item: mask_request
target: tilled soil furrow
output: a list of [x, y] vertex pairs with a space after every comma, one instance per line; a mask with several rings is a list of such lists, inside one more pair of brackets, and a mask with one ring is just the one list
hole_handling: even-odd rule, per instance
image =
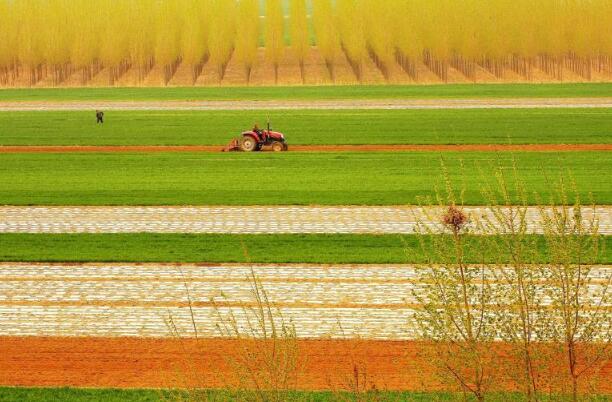
[[[360, 145], [340, 144], [338, 145], [290, 145], [289, 152], [309, 152], [313, 153], [332, 152], [575, 152], [598, 151], [612, 151], [612, 144], [518, 144], [514, 145], [502, 144], [375, 144]], [[0, 154], [25, 153], [162, 153], [166, 152], [171, 153], [183, 152], [188, 153], [219, 153], [225, 145], [154, 145], [106, 146], [83, 145], [75, 146], [68, 145], [50, 146], [35, 145], [13, 146], [0, 146]]]
[[[1, 337], [0, 342], [0, 378], [3, 385], [15, 386], [145, 388], [172, 388], [176, 387], [219, 388], [238, 385], [236, 362], [243, 360], [242, 351], [254, 348], [240, 341], [228, 339], [190, 339], [35, 337]], [[341, 340], [322, 339], [318, 340], [297, 340], [300, 359], [298, 363], [301, 389], [340, 391], [354, 389], [355, 373], [368, 388], [387, 390], [437, 390], [442, 388], [428, 354], [424, 353], [424, 343], [411, 341]], [[500, 343], [491, 346], [500, 356], [496, 363], [502, 371], [513, 363], [504, 359], [508, 345]], [[601, 393], [612, 393], [612, 381], [600, 381], [597, 386]], [[607, 362], [600, 373], [603, 379], [612, 377], [612, 362]], [[512, 388], [511, 384], [497, 383], [497, 389]]]

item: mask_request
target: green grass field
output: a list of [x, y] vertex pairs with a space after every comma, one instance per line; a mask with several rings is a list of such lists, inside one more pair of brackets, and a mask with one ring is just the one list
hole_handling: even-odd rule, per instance
[[599, 108], [595, 109], [540, 109], [436, 110], [350, 110], [328, 111], [323, 110], [259, 111], [107, 111], [105, 126], [96, 125], [92, 112], [0, 112], [0, 145], [213, 145], [226, 144], [231, 138], [252, 127], [254, 122], [265, 124], [266, 116], [270, 117], [274, 128], [285, 133], [290, 144], [308, 145], [313, 144], [516, 144], [608, 144], [612, 142], [612, 109]]
[[[424, 263], [427, 259], [416, 235], [362, 235], [340, 234], [310, 234], [302, 235], [280, 234], [240, 235], [216, 234], [159, 234], [151, 233], [129, 234], [7, 234], [0, 234], [0, 261], [59, 262], [172, 262], [197, 263], [201, 262], [220, 263], [304, 263], [327, 264], [351, 264], [355, 263], [380, 264]], [[510, 262], [510, 256], [495, 254], [491, 251], [487, 256], [466, 256], [470, 262], [482, 262], [483, 257], [489, 262]], [[606, 236], [604, 252], [598, 262], [604, 264], [612, 263], [612, 236]], [[537, 238], [540, 254], [545, 257], [547, 248], [544, 237], [533, 235]], [[494, 238], [473, 237], [468, 239], [476, 247], [476, 241], [496, 241]], [[248, 259], [244, 254], [244, 247], [248, 252]], [[494, 250], [490, 246], [486, 250]]]
[[[0, 402], [92, 402], [96, 401], [113, 402], [160, 402], [165, 395], [163, 391], [153, 390], [86, 389], [62, 388], [0, 388]], [[462, 400], [469, 401], [474, 400], [468, 395], [465, 399], [458, 395], [443, 393], [395, 392], [383, 392], [379, 391], [368, 394], [360, 394], [359, 397], [372, 399], [362, 399], [384, 402], [423, 402], [436, 401], [441, 402]], [[360, 400], [354, 395], [346, 393], [316, 392], [295, 392], [287, 395], [287, 402], [295, 401], [304, 402], [334, 402]], [[487, 396], [487, 400], [493, 402], [521, 402], [525, 400], [518, 394], [506, 393], [492, 393]], [[220, 391], [210, 390], [209, 397], [213, 400], [235, 400], [227, 391]], [[547, 402], [560, 401], [555, 395], [540, 400]], [[606, 396], [597, 397], [593, 396], [590, 401], [609, 401]]]
[[[285, 154], [222, 154], [184, 153], [130, 154], [0, 154], [0, 204], [19, 205], [290, 205], [385, 205], [417, 203], [419, 197], [433, 195], [436, 182], [441, 183], [441, 155], [437, 153], [332, 153], [318, 154], [297, 152]], [[590, 193], [596, 204], [612, 204], [612, 189], [607, 172], [612, 171], [612, 159], [607, 152], [572, 152], [568, 153], [513, 153], [521, 175], [530, 193], [537, 192], [546, 200], [554, 191], [554, 179], [571, 173], [584, 202], [588, 202]], [[512, 164], [512, 155], [508, 153], [462, 153], [450, 152], [443, 155], [450, 179], [458, 189], [465, 187], [466, 204], [480, 205], [486, 202], [481, 193], [482, 184], [493, 181], [492, 169], [496, 164], [508, 169]]]
[[0, 89], [0, 101], [35, 101], [104, 100], [286, 100], [291, 99], [302, 100], [349, 99], [424, 99], [447, 98], [451, 99], [468, 98], [521, 98], [602, 97], [610, 97], [612, 93], [612, 83], [578, 83], [576, 84], [471, 84], [394, 86], [390, 85], [372, 86], [309, 86], [287, 87], [218, 87], [108, 88], [72, 88]]
[[64, 388], [16, 388], [2, 387], [0, 390], [0, 402], [98, 402], [102, 401], [107, 402], [161, 402], [160, 392], [153, 390], [129, 390], [107, 389], [86, 389]]

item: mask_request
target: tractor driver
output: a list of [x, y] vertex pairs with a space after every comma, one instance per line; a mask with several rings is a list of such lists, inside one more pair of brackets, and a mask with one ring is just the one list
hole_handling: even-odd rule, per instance
[[254, 127], [253, 127], [252, 131], [259, 135], [261, 135], [262, 130], [259, 127], [258, 123], [255, 123]]
[[263, 141], [265, 141], [265, 131], [260, 129], [258, 123], [255, 123], [254, 127], [253, 127], [252, 131], [256, 133], [259, 138]]

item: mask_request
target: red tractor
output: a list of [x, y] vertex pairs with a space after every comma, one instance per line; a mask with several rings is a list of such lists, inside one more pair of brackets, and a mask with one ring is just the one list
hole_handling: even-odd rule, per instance
[[241, 134], [241, 137], [235, 138], [223, 149], [224, 152], [239, 151], [247, 152], [260, 151], [265, 149], [269, 149], [275, 152], [287, 151], [288, 147], [284, 135], [281, 133], [270, 130], [269, 123], [267, 130], [257, 130], [246, 131]]

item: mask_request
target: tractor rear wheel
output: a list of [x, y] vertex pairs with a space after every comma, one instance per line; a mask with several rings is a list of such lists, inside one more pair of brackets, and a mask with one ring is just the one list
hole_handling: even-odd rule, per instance
[[246, 136], [241, 139], [240, 148], [245, 152], [250, 152], [255, 151], [257, 147], [257, 143], [254, 138], [253, 138], [249, 136]]
[[272, 143], [271, 147], [272, 151], [277, 152], [281, 152], [285, 150], [285, 145], [280, 142], [276, 141]]

